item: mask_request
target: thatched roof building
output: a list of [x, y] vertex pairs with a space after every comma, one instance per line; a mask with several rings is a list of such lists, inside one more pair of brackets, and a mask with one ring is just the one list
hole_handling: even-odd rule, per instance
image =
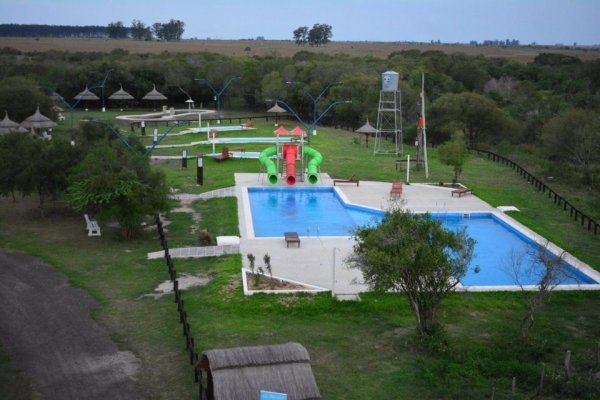
[[259, 400], [261, 390], [287, 394], [288, 400], [308, 400], [321, 398], [310, 364], [310, 358], [308, 352], [300, 343], [288, 343], [287, 344], [210, 350], [203, 353], [201, 358], [196, 367], [205, 370], [207, 375], [207, 383], [206, 394], [208, 400], [237, 400], [242, 399]]

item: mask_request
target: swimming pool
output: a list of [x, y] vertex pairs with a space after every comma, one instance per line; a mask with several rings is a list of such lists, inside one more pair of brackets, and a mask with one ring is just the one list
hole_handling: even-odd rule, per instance
[[[355, 227], [379, 222], [383, 216], [383, 211], [347, 204], [341, 199], [336, 191], [329, 187], [299, 188], [248, 188], [248, 195], [255, 237], [282, 237], [284, 231], [296, 231], [302, 236], [318, 236], [322, 237], [341, 236], [350, 236]], [[510, 268], [512, 258], [523, 256], [522, 265], [527, 265], [532, 261], [531, 250], [535, 248], [533, 240], [518, 231], [491, 213], [473, 213], [467, 214], [445, 213], [432, 215], [435, 219], [440, 219], [445, 227], [455, 230], [465, 227], [469, 236], [476, 240], [475, 253], [466, 276], [461, 279], [462, 286], [515, 286], [514, 269]], [[566, 265], [570, 275], [560, 284], [569, 284], [594, 285], [596, 281], [572, 266]], [[523, 285], [535, 285], [539, 280], [541, 266], [532, 270], [523, 268], [518, 277], [519, 283]]]

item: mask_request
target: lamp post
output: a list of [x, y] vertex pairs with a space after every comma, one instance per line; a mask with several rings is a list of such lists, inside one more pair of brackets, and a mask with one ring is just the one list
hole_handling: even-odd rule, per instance
[[[315, 127], [321, 119], [323, 117], [334, 107], [338, 104], [348, 104], [353, 102], [346, 99], [346, 101], [336, 101], [328, 106], [319, 116], [319, 117], [314, 120], [310, 127]], [[275, 104], [280, 104], [284, 106], [301, 124], [305, 126], [306, 129], [309, 125], [305, 123], [297, 113], [288, 104], [281, 100], [277, 99]], [[307, 144], [310, 145], [310, 140], [311, 136], [309, 131], [307, 139]]]
[[316, 121], [318, 121], [317, 116], [317, 104], [324, 94], [333, 86], [342, 84], [342, 81], [333, 82], [327, 85], [316, 97], [311, 95], [305, 88], [305, 84], [301, 82], [295, 81], [288, 81], [285, 83], [292, 85], [303, 85], [303, 91], [311, 100], [313, 104], [313, 114], [311, 128], [312, 134], [316, 136], [316, 125], [317, 125]]
[[[72, 105], [66, 101], [64, 97], [57, 93], [53, 88], [39, 84], [38, 88], [43, 89], [50, 92], [54, 96], [60, 99], [63, 104], [69, 109], [70, 115], [70, 128], [73, 128], [74, 122], [74, 110], [81, 100], [80, 98], [74, 103]], [[105, 111], [104, 94], [105, 83], [109, 76], [112, 69], [109, 69], [106, 74], [104, 78], [99, 85], [87, 88], [91, 91], [93, 89], [101, 88], [102, 109], [103, 113]]]
[[217, 107], [218, 123], [220, 123], [220, 115], [221, 117], [220, 110], [221, 96], [225, 91], [231, 84], [235, 80], [241, 79], [241, 77], [233, 77], [227, 81], [227, 82], [219, 92], [206, 78], [196, 78], [193, 80], [206, 83], [213, 92], [214, 94], [214, 99], [217, 103]]

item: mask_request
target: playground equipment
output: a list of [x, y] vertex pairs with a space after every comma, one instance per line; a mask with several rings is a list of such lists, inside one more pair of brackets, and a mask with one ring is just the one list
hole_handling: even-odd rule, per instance
[[[315, 184], [318, 180], [318, 167], [321, 163], [323, 159], [322, 155], [314, 149], [304, 145], [304, 131], [297, 127], [290, 131], [286, 130], [282, 125], [274, 132], [278, 139], [275, 146], [270, 147], [262, 151], [259, 156], [259, 162], [265, 167], [269, 183], [275, 185], [278, 181], [278, 171], [281, 171], [282, 177], [285, 177], [285, 182], [290, 186], [295, 184], [298, 176], [302, 182], [304, 179], [304, 173], [302, 172], [298, 175], [296, 171], [296, 162], [300, 161], [300, 170], [304, 172], [305, 157], [309, 158], [306, 169], [308, 183]], [[299, 140], [295, 143], [279, 143], [279, 135], [291, 135], [299, 135]], [[271, 158], [275, 156], [275, 161]]]

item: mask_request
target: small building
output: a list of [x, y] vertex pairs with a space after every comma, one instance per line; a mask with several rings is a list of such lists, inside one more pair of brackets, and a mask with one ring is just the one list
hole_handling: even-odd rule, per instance
[[308, 352], [300, 343], [286, 343], [288, 344], [218, 349], [204, 351], [195, 369], [201, 369], [206, 377], [205, 395], [207, 400], [238, 400], [243, 399], [260, 400], [260, 390], [287, 394], [287, 400], [306, 400], [321, 399], [320, 393], [315, 380], [310, 363], [310, 358]]

